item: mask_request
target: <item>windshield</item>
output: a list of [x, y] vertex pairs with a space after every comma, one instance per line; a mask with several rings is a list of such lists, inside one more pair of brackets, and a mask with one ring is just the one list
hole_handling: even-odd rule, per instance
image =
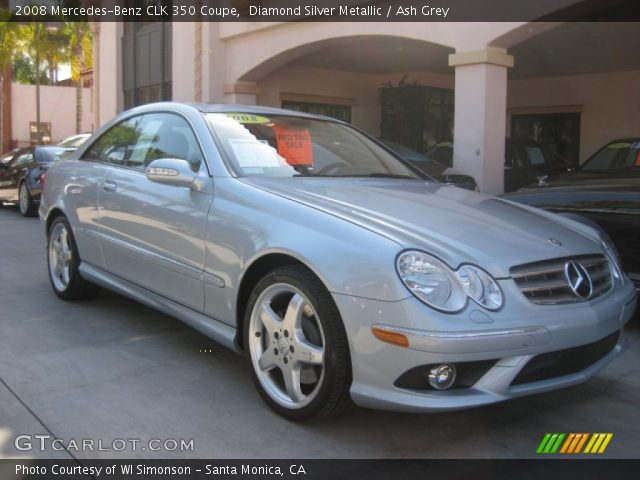
[[622, 141], [611, 143], [607, 145], [592, 156], [581, 168], [582, 171], [597, 173], [604, 173], [613, 171], [624, 170], [634, 172], [640, 172], [640, 141]]
[[376, 143], [352, 128], [336, 122], [283, 115], [261, 115], [240, 113], [205, 114], [223, 150], [236, 172], [242, 176], [280, 176], [291, 177], [302, 176], [325, 177], [390, 177], [418, 179], [422, 177]]
[[10, 152], [1, 157], [0, 158], [0, 164], [6, 165], [9, 164], [14, 157], [15, 156], [15, 152]]

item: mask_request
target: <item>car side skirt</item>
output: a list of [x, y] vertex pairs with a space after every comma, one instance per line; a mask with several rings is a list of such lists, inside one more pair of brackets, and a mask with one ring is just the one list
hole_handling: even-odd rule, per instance
[[79, 266], [80, 275], [85, 279], [137, 301], [161, 312], [177, 318], [230, 350], [240, 353], [241, 351], [236, 342], [237, 329], [170, 300], [164, 297], [109, 273], [99, 268], [83, 262]]

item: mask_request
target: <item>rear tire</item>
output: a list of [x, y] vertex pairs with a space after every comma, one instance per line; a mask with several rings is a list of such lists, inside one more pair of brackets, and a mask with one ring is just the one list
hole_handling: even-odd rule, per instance
[[83, 279], [78, 270], [80, 260], [71, 228], [64, 216], [59, 216], [52, 221], [47, 237], [47, 263], [50, 281], [53, 289], [57, 296], [64, 300], [75, 300], [91, 298], [98, 294], [100, 287]]
[[20, 183], [19, 190], [19, 209], [21, 214], [25, 217], [31, 217], [35, 216], [36, 212], [36, 205], [25, 181]]
[[296, 421], [306, 421], [335, 415], [351, 404], [349, 391], [352, 378], [349, 346], [340, 314], [329, 292], [323, 284], [313, 273], [303, 266], [292, 265], [275, 269], [259, 281], [249, 298], [244, 321], [244, 344], [253, 380], [262, 398], [275, 412], [288, 419]]

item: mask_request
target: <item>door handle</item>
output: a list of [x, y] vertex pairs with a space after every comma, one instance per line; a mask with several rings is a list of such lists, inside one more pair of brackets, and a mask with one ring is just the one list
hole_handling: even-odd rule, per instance
[[115, 183], [110, 181], [104, 181], [102, 185], [102, 190], [106, 192], [110, 192], [111, 193], [116, 191], [117, 187]]

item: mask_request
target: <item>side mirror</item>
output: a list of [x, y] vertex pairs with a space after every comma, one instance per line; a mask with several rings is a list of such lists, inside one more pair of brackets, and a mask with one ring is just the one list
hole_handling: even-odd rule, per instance
[[190, 164], [186, 160], [170, 158], [158, 159], [153, 161], [146, 167], [145, 172], [148, 179], [154, 182], [169, 185], [184, 187], [191, 187], [197, 175], [192, 169]]

